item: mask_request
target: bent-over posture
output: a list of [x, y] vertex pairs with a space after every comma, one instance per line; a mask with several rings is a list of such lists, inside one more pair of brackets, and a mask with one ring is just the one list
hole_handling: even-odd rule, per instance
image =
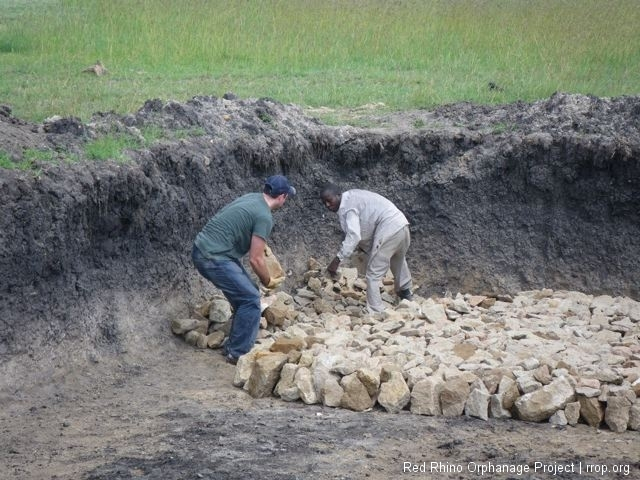
[[337, 213], [342, 230], [346, 234], [339, 251], [328, 267], [329, 274], [335, 275], [341, 262], [352, 255], [358, 247], [368, 255], [366, 271], [367, 295], [367, 306], [370, 312], [379, 312], [384, 310], [380, 292], [380, 283], [390, 268], [393, 274], [395, 291], [401, 299], [411, 299], [412, 279], [406, 260], [406, 254], [410, 244], [409, 223], [405, 216], [391, 201], [376, 193], [358, 189], [347, 190], [343, 192], [335, 184], [328, 184], [321, 191], [320, 198], [327, 209]]
[[241, 263], [241, 259], [248, 253], [250, 266], [264, 286], [270, 289], [277, 288], [285, 278], [271, 278], [265, 260], [265, 245], [273, 226], [272, 211], [282, 207], [289, 196], [295, 195], [295, 189], [284, 176], [277, 175], [267, 178], [262, 193], [250, 193], [243, 195], [224, 207], [210, 219], [195, 239], [192, 252], [192, 258], [197, 271], [221, 290], [233, 308], [233, 314], [230, 333], [223, 352], [228, 362], [235, 363], [240, 356], [248, 352], [254, 345], [259, 328], [261, 311], [259, 290]]

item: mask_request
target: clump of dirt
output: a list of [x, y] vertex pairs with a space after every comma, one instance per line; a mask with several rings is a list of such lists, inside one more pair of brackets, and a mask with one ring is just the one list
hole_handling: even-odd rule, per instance
[[[538, 452], [542, 461], [620, 462], [637, 466], [638, 459], [624, 434], [615, 448], [603, 440], [592, 450], [592, 432], [579, 428], [555, 432], [559, 442], [547, 442], [549, 428], [395, 416], [360, 420], [345, 412], [322, 409], [300, 411], [271, 401], [251, 401], [230, 386], [229, 371], [216, 354], [198, 354], [171, 337], [167, 321], [214, 292], [192, 267], [189, 257], [193, 237], [216, 210], [243, 192], [260, 190], [267, 175], [286, 173], [300, 193], [278, 214], [270, 245], [290, 275], [284, 288], [297, 286], [309, 255], [326, 261], [334, 255], [342, 235], [316, 196], [325, 181], [377, 191], [394, 201], [411, 220], [410, 265], [423, 296], [455, 292], [499, 294], [544, 287], [640, 297], [640, 97], [599, 98], [559, 93], [541, 102], [491, 106], [462, 103], [439, 108], [366, 118], [371, 128], [324, 125], [295, 106], [268, 99], [197, 97], [184, 103], [150, 100], [137, 112], [126, 115], [99, 113], [86, 124], [74, 118], [55, 118], [38, 125], [15, 118], [8, 107], [0, 108], [0, 136], [6, 156], [19, 163], [29, 149], [48, 149], [57, 158], [80, 157], [80, 162], [35, 162], [36, 171], [0, 170], [0, 371], [0, 395], [6, 406], [0, 425], [5, 439], [3, 469], [18, 478], [177, 478], [221, 472], [218, 478], [246, 478], [260, 471], [265, 478], [295, 478], [307, 471], [321, 471], [317, 478], [384, 478], [402, 471], [402, 460], [483, 461], [532, 462]], [[140, 141], [125, 162], [82, 162], [85, 143], [103, 135], [127, 135]], [[150, 129], [162, 138], [147, 146], [143, 138]], [[343, 427], [371, 421], [349, 433]], [[442, 478], [468, 478], [455, 472]], [[352, 452], [343, 458], [332, 450]]]

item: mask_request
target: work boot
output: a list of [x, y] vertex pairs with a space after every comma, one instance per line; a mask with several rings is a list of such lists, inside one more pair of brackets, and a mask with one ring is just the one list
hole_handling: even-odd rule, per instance
[[237, 358], [230, 354], [225, 354], [224, 357], [225, 357], [225, 361], [230, 364], [235, 365], [237, 364], [238, 360]]
[[399, 290], [398, 295], [401, 300], [407, 300], [411, 301], [413, 299], [413, 295], [410, 289], [406, 288], [408, 289]]

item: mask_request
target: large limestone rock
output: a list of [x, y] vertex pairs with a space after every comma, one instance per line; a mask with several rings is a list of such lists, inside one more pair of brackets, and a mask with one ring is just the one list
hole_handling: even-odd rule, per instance
[[436, 416], [442, 414], [440, 403], [440, 393], [443, 387], [443, 380], [436, 377], [428, 377], [419, 381], [415, 384], [411, 393], [411, 398], [410, 409], [412, 413], [416, 414]]
[[341, 402], [341, 406], [348, 409], [356, 411], [364, 411], [373, 407], [374, 403], [366, 388], [359, 379], [356, 373], [353, 373], [342, 378], [340, 382], [344, 392]]
[[325, 381], [322, 388], [320, 394], [322, 401], [323, 405], [331, 407], [339, 407], [342, 403], [342, 399], [344, 394], [344, 390], [340, 385], [338, 378], [336, 376], [330, 375]]
[[279, 379], [274, 390], [275, 395], [286, 401], [294, 401], [300, 399], [300, 393], [295, 383], [295, 375], [299, 367], [295, 364], [291, 363], [286, 363], [282, 368]]
[[601, 403], [597, 397], [587, 397], [582, 395], [578, 395], [578, 400], [580, 404], [580, 416], [587, 424], [593, 427], [597, 427], [601, 424], [604, 417], [604, 410]]
[[580, 403], [576, 401], [577, 402], [572, 402], [568, 403], [565, 407], [565, 416], [567, 420], [568, 424], [573, 426], [577, 424], [579, 420], [580, 416]]
[[403, 377], [401, 372], [395, 371], [390, 373], [390, 377], [388, 380], [381, 384], [377, 400], [380, 405], [384, 407], [387, 412], [393, 413], [397, 413], [401, 410], [408, 404], [411, 397], [411, 393]]
[[306, 404], [315, 404], [319, 402], [318, 394], [315, 388], [311, 370], [306, 367], [300, 367], [296, 372], [294, 379], [297, 388], [301, 399]]
[[470, 392], [469, 384], [462, 377], [457, 377], [445, 382], [440, 393], [440, 407], [444, 416], [458, 416], [463, 414], [466, 402], [469, 396]]
[[573, 387], [566, 377], [560, 377], [551, 383], [533, 392], [528, 393], [519, 398], [514, 405], [519, 418], [526, 421], [538, 422], [546, 420], [554, 413], [558, 410], [563, 409], [567, 404], [575, 399], [575, 393]]
[[223, 324], [228, 322], [232, 316], [232, 311], [231, 306], [227, 300], [223, 297], [215, 297], [211, 302], [208, 316], [210, 321], [216, 324]]
[[[484, 385], [481, 381], [477, 381], [472, 386], [472, 390], [466, 402], [464, 411], [465, 415], [482, 419], [483, 420], [488, 420], [489, 416], [489, 404], [491, 396]], [[480, 303], [482, 299], [477, 302]]]
[[267, 320], [268, 324], [277, 327], [282, 327], [285, 323], [285, 321], [295, 319], [295, 311], [291, 307], [287, 305], [282, 301], [278, 300], [266, 308], [263, 313], [264, 318]]
[[265, 352], [256, 358], [251, 374], [244, 387], [252, 397], [257, 398], [266, 397], [271, 395], [276, 384], [280, 377], [280, 371], [287, 360], [287, 355], [279, 352]]
[[613, 431], [618, 433], [623, 432], [627, 429], [630, 418], [630, 414], [631, 402], [626, 398], [622, 396], [618, 397], [609, 397], [607, 401], [604, 419], [608, 427]]

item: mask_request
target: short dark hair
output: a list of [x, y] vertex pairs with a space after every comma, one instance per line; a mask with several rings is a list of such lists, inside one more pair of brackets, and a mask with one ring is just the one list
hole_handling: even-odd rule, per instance
[[320, 198], [324, 198], [329, 195], [334, 196], [338, 196], [342, 194], [340, 187], [333, 183], [328, 183], [326, 184], [325, 184], [320, 193]]

